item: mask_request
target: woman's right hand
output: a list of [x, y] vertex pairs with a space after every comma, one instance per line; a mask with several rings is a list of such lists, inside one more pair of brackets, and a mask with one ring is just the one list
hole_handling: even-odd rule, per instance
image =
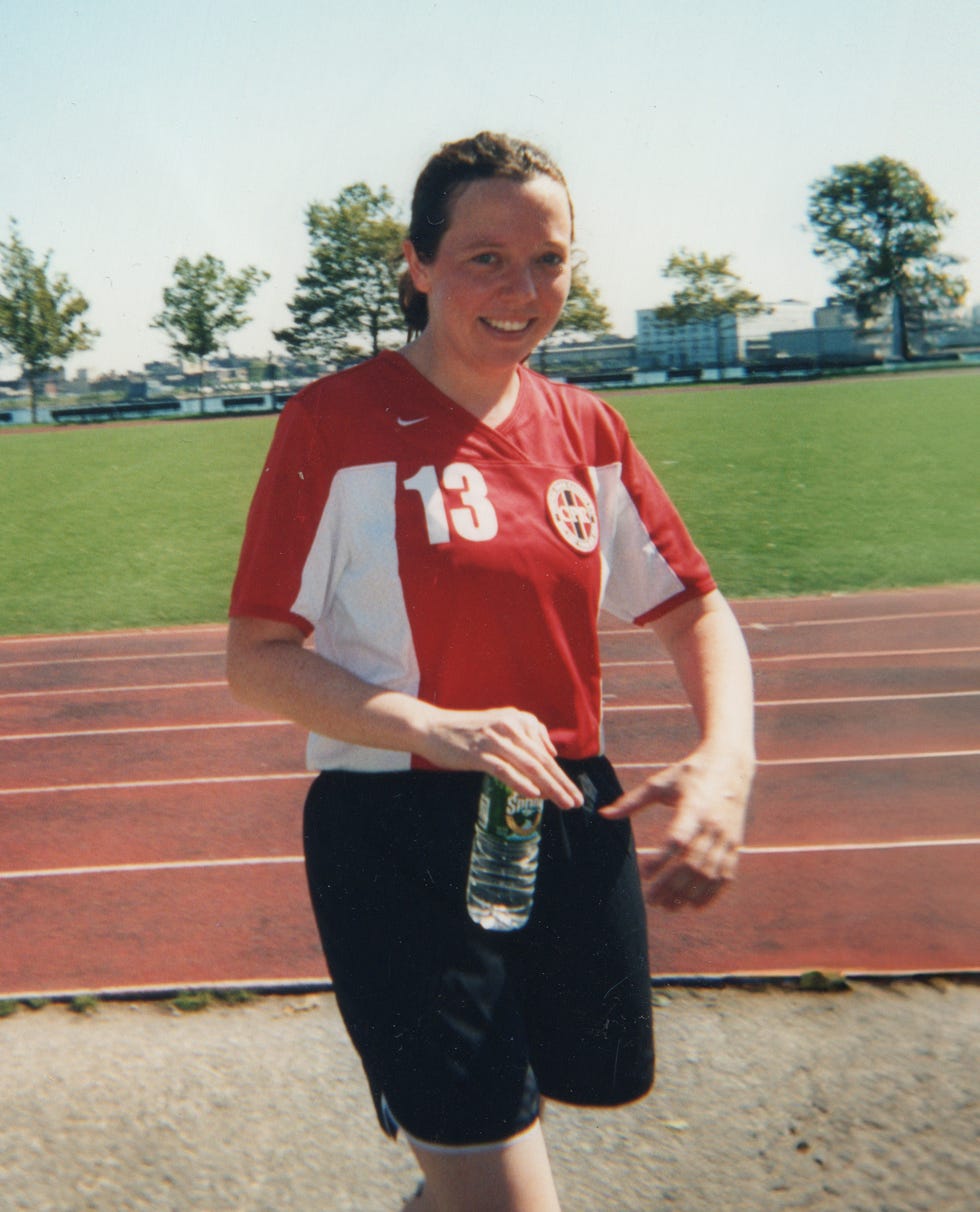
[[581, 807], [583, 800], [582, 793], [557, 763], [555, 747], [544, 724], [532, 714], [512, 707], [481, 710], [447, 710], [426, 705], [421, 744], [415, 751], [441, 769], [480, 770], [499, 779], [521, 795], [549, 799], [561, 808]]
[[373, 686], [305, 647], [303, 633], [289, 624], [250, 618], [233, 618], [228, 634], [228, 676], [234, 697], [316, 732], [355, 744], [419, 754], [440, 769], [484, 771], [502, 780], [523, 796], [546, 798], [563, 808], [582, 806], [581, 792], [556, 763], [556, 751], [544, 724], [530, 713], [510, 707], [481, 710], [445, 710], [404, 693]]

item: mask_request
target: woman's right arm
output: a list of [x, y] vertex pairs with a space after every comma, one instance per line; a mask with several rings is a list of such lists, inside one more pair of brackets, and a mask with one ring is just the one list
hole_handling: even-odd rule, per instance
[[581, 793], [560, 768], [546, 726], [533, 715], [511, 707], [477, 711], [444, 710], [407, 694], [371, 685], [304, 646], [304, 635], [291, 624], [249, 617], [235, 617], [229, 624], [226, 673], [233, 695], [241, 701], [282, 718], [288, 718], [308, 730], [353, 744], [417, 754], [438, 768], [482, 771], [496, 776], [523, 795], [542, 796], [565, 808], [582, 804]]

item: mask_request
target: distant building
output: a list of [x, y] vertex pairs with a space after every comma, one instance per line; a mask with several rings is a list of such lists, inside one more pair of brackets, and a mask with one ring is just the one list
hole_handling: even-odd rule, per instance
[[677, 325], [658, 319], [655, 311], [650, 309], [637, 311], [637, 331], [636, 346], [637, 364], [640, 371], [699, 371], [706, 368], [721, 368], [735, 366], [739, 361], [737, 319], [732, 314], [720, 316], [715, 320]]
[[884, 351], [881, 334], [861, 331], [855, 311], [848, 306], [829, 299], [824, 306], [816, 308], [812, 314], [813, 326], [770, 331], [766, 337], [746, 342], [746, 366], [751, 370], [800, 369], [867, 364], [880, 360]]
[[530, 357], [529, 363], [532, 368], [553, 377], [571, 380], [624, 376], [636, 367], [636, 342], [627, 338], [610, 336], [594, 342], [572, 342], [551, 346], [546, 343], [538, 347]]
[[772, 332], [769, 336], [770, 355], [777, 358], [799, 358], [812, 360], [818, 364], [854, 364], [874, 361], [881, 351], [876, 344], [859, 333], [855, 327], [818, 326], [814, 328]]
[[160, 380], [174, 379], [183, 377], [183, 370], [179, 363], [164, 361], [152, 361], [143, 364], [143, 372], [148, 378]]
[[853, 309], [829, 298], [825, 305], [814, 310], [813, 315], [814, 327], [818, 329], [852, 329], [858, 327], [858, 319]]

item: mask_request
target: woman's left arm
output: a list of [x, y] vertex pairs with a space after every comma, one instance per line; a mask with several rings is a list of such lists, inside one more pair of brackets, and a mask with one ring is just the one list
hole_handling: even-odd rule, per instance
[[734, 874], [744, 835], [750, 790], [755, 768], [752, 670], [740, 627], [724, 597], [715, 591], [702, 598], [685, 603], [653, 623], [654, 629], [671, 656], [693, 708], [701, 739], [690, 755], [649, 778], [602, 811], [607, 817], [621, 818], [655, 803], [674, 810], [659, 856], [644, 864], [645, 874], [654, 876], [648, 898], [669, 908], [706, 904]]

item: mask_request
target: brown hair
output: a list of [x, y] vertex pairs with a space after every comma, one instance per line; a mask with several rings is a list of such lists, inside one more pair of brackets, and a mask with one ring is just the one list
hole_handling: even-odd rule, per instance
[[[525, 182], [539, 175], [548, 176], [560, 184], [568, 195], [567, 183], [558, 166], [545, 151], [530, 143], [514, 139], [506, 135], [483, 131], [473, 137], [445, 144], [428, 161], [418, 178], [414, 192], [408, 237], [420, 261], [429, 263], [435, 259], [441, 239], [448, 227], [452, 205], [461, 187], [474, 180], [496, 178]], [[410, 337], [424, 330], [428, 320], [427, 296], [415, 288], [407, 269], [399, 283], [399, 297]]]

